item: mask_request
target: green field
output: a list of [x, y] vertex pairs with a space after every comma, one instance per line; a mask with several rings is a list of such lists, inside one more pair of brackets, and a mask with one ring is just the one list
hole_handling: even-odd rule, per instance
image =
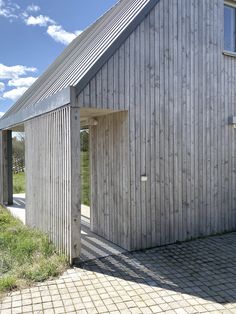
[[13, 193], [16, 194], [25, 193], [25, 173], [23, 172], [15, 174], [13, 176]]
[[[89, 163], [89, 153], [87, 152], [81, 152], [81, 173], [82, 193], [82, 204], [90, 206], [90, 190]], [[13, 177], [13, 192], [14, 194], [25, 193], [25, 173], [21, 172], [23, 173], [14, 174]]]
[[81, 152], [81, 176], [82, 190], [82, 194], [81, 196], [82, 200], [82, 204], [90, 206], [90, 181], [89, 162], [89, 153], [87, 152]]
[[68, 265], [64, 256], [57, 253], [53, 245], [49, 241], [46, 235], [23, 225], [20, 221], [12, 216], [8, 210], [0, 206], [0, 297], [4, 293], [14, 289], [28, 286], [35, 282], [42, 282], [49, 278], [57, 276], [63, 272]]

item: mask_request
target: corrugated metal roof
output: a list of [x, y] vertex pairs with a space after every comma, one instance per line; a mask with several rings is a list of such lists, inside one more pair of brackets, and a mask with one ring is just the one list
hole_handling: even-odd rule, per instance
[[121, 0], [92, 25], [76, 38], [52, 64], [45, 73], [40, 76], [36, 81], [15, 104], [8, 111], [3, 117], [2, 119], [13, 115], [21, 110], [28, 108], [30, 106], [36, 106], [39, 102], [69, 86], [78, 86], [87, 73], [88, 73], [112, 45], [119, 39], [129, 26], [140, 14], [148, 5], [154, 6], [159, 0]]

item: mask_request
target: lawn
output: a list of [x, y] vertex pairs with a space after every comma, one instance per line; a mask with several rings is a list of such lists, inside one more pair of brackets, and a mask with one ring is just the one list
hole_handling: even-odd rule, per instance
[[82, 200], [82, 204], [90, 206], [90, 182], [89, 163], [89, 152], [81, 152], [81, 174], [82, 192], [82, 196], [81, 194]]
[[[41, 232], [37, 231], [25, 226], [17, 219], [13, 217], [8, 210], [0, 206], [0, 297], [6, 292], [19, 288], [29, 286], [36, 282], [41, 282], [53, 277], [57, 276], [65, 270], [68, 265], [65, 257], [57, 252], [55, 248], [46, 235]], [[90, 204], [89, 160], [89, 152], [81, 152], [82, 203], [86, 205]], [[13, 174], [13, 190], [14, 194], [25, 193], [25, 173]]]
[[0, 206], [0, 298], [3, 293], [19, 288], [29, 286], [36, 282], [41, 282], [53, 277], [57, 276], [63, 272], [66, 268], [67, 264], [65, 256], [58, 253], [50, 242], [47, 236], [41, 232], [37, 231], [25, 226], [17, 219], [12, 216], [8, 210]]
[[13, 174], [13, 193], [16, 194], [25, 193], [25, 173], [23, 172], [19, 172], [21, 173]]

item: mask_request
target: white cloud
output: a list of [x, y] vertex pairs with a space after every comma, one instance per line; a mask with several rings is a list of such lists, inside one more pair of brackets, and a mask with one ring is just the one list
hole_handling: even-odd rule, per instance
[[29, 72], [34, 72], [38, 69], [31, 67], [27, 67], [20, 65], [13, 66], [9, 67], [2, 64], [0, 64], [0, 78], [4, 80], [8, 80], [7, 86], [9, 87], [13, 87], [14, 88], [9, 90], [5, 90], [6, 85], [2, 82], [0, 82], [0, 91], [2, 95], [1, 96], [2, 99], [10, 99], [14, 101], [16, 101], [28, 88], [30, 86], [34, 83], [37, 78], [35, 77], [19, 77], [25, 75]]
[[[31, 72], [36, 72], [37, 70], [36, 68], [32, 67], [28, 67], [20, 65], [12, 66], [8, 66], [1, 64], [0, 65], [0, 79], [4, 80], [8, 80], [8, 83], [0, 82], [0, 87], [1, 99], [10, 99], [14, 101], [15, 101], [27, 90], [30, 85], [32, 85], [37, 78], [31, 77], [22, 77], [20, 76], [24, 76], [28, 73]], [[13, 87], [14, 88], [9, 90], [9, 88], [9, 87]], [[7, 83], [8, 88], [8, 89], [6, 89], [6, 85]]]
[[1, 0], [0, 1], [0, 16], [3, 16], [7, 18], [17, 18], [17, 15], [14, 14], [16, 8], [17, 10], [18, 6], [13, 5], [13, 6], [8, 5], [5, 1]]
[[47, 16], [40, 15], [35, 17], [34, 16], [30, 16], [26, 17], [24, 21], [25, 21], [26, 25], [37, 25], [43, 27], [45, 27], [49, 25], [50, 24], [55, 24], [55, 21], [54, 21], [50, 18]]
[[0, 82], [0, 92], [3, 92], [5, 89], [5, 84], [2, 82]]
[[47, 30], [47, 33], [57, 42], [58, 42], [62, 43], [66, 45], [70, 43], [73, 39], [75, 39], [77, 35], [81, 33], [81, 31], [77, 31], [76, 33], [71, 33], [66, 31], [61, 27], [63, 26], [57, 25], [50, 25]]
[[10, 0], [0, 0], [0, 15], [10, 19], [8, 21], [12, 22], [14, 18], [18, 18], [22, 20], [26, 25], [30, 26], [34, 26], [47, 27], [47, 34], [57, 42], [67, 45], [77, 36], [83, 31], [68, 32], [60, 25], [55, 21], [48, 16], [40, 14], [41, 15], [34, 16], [34, 12], [35, 13], [41, 10], [41, 9], [38, 5], [32, 4], [27, 7], [25, 11], [21, 10], [20, 6]]
[[3, 98], [8, 99], [12, 99], [10, 100], [16, 101], [19, 97], [23, 95], [24, 93], [28, 88], [29, 87], [18, 87], [16, 88], [6, 92], [3, 94]]
[[8, 66], [1, 64], [0, 65], [0, 79], [16, 79], [20, 76], [25, 75], [29, 72], [33, 72], [33, 73], [37, 71], [37, 69], [33, 67], [28, 67], [21, 65], [12, 66]]
[[4, 112], [0, 112], [0, 118], [6, 113]]
[[26, 10], [30, 12], [36, 12], [40, 11], [40, 7], [36, 5], [32, 4], [33, 5], [29, 5]]
[[81, 30], [77, 30], [79, 31], [75, 31], [75, 35], [78, 36], [84, 31]]
[[13, 5], [16, 9], [20, 10], [20, 6], [18, 4], [14, 3], [13, 4]]
[[8, 82], [8, 86], [17, 87], [28, 87], [32, 85], [37, 79], [37, 77], [27, 77], [23, 78], [19, 78], [11, 80]]
[[21, 17], [26, 24], [26, 20], [29, 16], [29, 15], [26, 11], [21, 13]]
[[5, 4], [3, 0], [0, 0], [0, 15], [6, 16], [5, 15]]

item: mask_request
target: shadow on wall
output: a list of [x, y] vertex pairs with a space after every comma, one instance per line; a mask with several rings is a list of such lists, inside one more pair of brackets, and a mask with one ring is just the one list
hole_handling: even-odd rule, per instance
[[145, 285], [183, 293], [196, 296], [200, 298], [222, 304], [232, 303], [236, 302], [236, 237], [236, 233], [213, 237], [184, 243], [171, 245], [165, 247], [118, 255], [119, 256], [111, 256], [97, 260], [86, 262], [79, 266], [87, 270], [100, 273]]

